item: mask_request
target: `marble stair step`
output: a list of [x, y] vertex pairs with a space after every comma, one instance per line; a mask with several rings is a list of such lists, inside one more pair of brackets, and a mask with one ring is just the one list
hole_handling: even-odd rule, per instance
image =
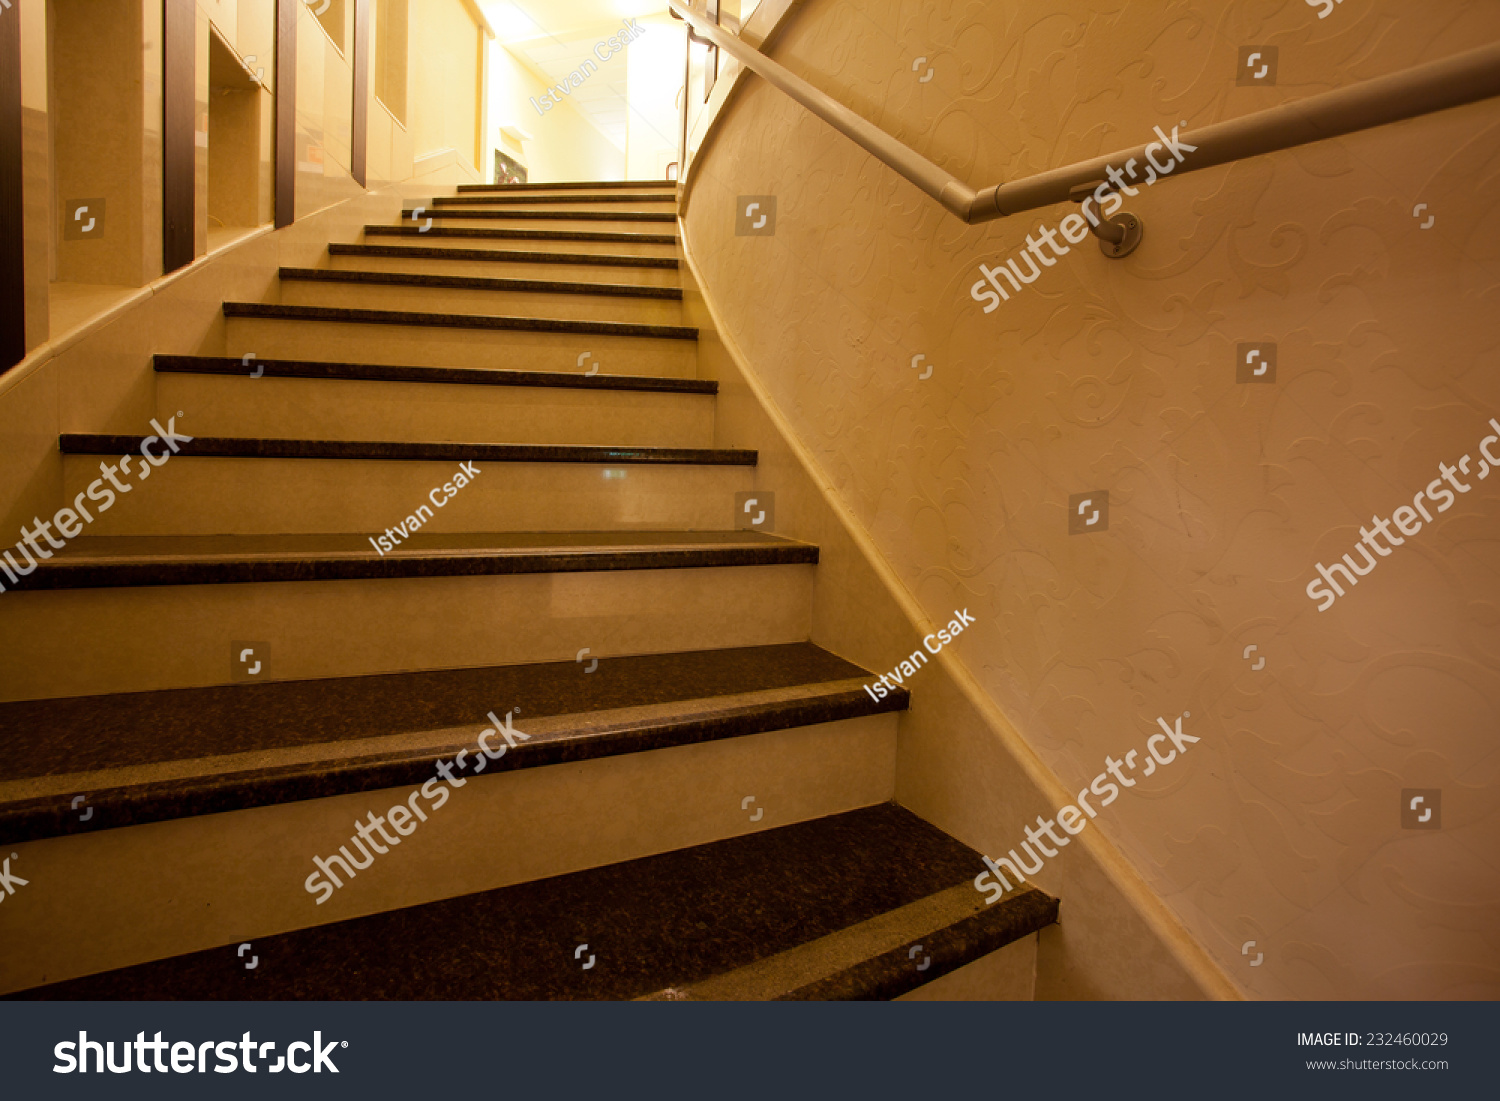
[[615, 232], [602, 230], [526, 229], [511, 227], [433, 225], [428, 229], [407, 223], [394, 225], [366, 225], [363, 230], [366, 241], [392, 238], [411, 239], [415, 243], [457, 239], [500, 241], [525, 241], [540, 250], [553, 243], [565, 243], [566, 251], [611, 253], [618, 255], [638, 255], [655, 258], [674, 257], [678, 239], [675, 233], [641, 232]]
[[[807, 642], [793, 644], [461, 669], [124, 693], [0, 704], [0, 836], [7, 844], [421, 783], [434, 774], [435, 762], [473, 753], [488, 712], [516, 712], [512, 725], [528, 736], [487, 766], [490, 772], [517, 770], [687, 745], [899, 710], [908, 704], [904, 690], [876, 702], [862, 687], [872, 674]], [[86, 791], [93, 812], [85, 822], [71, 809], [71, 796]], [[466, 756], [459, 773], [475, 766]]]
[[[278, 439], [197, 436], [174, 443], [176, 457], [363, 460], [445, 462], [529, 462], [602, 464], [611, 466], [640, 464], [673, 465], [755, 466], [758, 452], [749, 449], [621, 447], [607, 446], [505, 444], [458, 442], [358, 441], [291, 438]], [[112, 456], [141, 451], [144, 442], [157, 437], [108, 434], [64, 434], [59, 437], [59, 449], [66, 454]]]
[[[577, 193], [568, 195], [542, 194], [515, 196], [487, 194], [470, 194], [434, 198], [423, 212], [423, 218], [428, 211], [448, 213], [460, 210], [545, 210], [571, 213], [610, 214], [676, 214], [678, 206], [675, 196], [664, 194], [656, 195], [637, 193], [599, 194]], [[402, 213], [405, 218], [413, 219], [409, 210]]]
[[81, 536], [23, 580], [31, 588], [4, 593], [0, 639], [0, 699], [13, 701], [228, 684], [243, 679], [242, 645], [269, 652], [262, 676], [297, 680], [570, 659], [582, 648], [602, 656], [777, 644], [809, 639], [817, 547], [752, 532], [583, 532], [432, 534], [419, 530], [382, 555], [369, 541], [370, 534], [279, 536]]
[[157, 373], [200, 374], [246, 377], [259, 369], [265, 377], [419, 383], [503, 387], [533, 387], [612, 392], [630, 391], [702, 395], [718, 394], [717, 381], [666, 377], [565, 374], [555, 372], [404, 365], [371, 364], [299, 359], [255, 360], [247, 366], [241, 358], [157, 354], [153, 359]]
[[67, 590], [411, 578], [469, 577], [816, 564], [819, 549], [813, 545], [753, 532], [675, 532], [669, 531], [428, 534], [418, 531], [388, 553], [378, 554], [365, 535], [83, 536], [69, 542], [10, 589], [18, 593], [54, 592]]
[[[102, 487], [112, 465], [129, 493], [89, 523], [90, 536], [243, 536], [375, 534], [415, 516], [409, 527], [434, 533], [721, 530], [734, 527], [736, 494], [753, 489], [757, 454], [750, 450], [610, 445], [383, 441], [199, 436], [178, 444], [178, 454], [146, 475], [139, 453], [150, 437], [68, 434], [62, 437], [64, 493], [70, 501]], [[180, 426], [192, 417], [172, 418]]]
[[657, 287], [601, 281], [521, 279], [430, 273], [414, 273], [364, 269], [283, 267], [271, 292], [273, 300], [286, 305], [352, 309], [440, 311], [450, 314], [508, 314], [580, 321], [679, 326], [682, 320], [682, 290], [678, 287]]
[[587, 282], [576, 280], [549, 280], [406, 273], [363, 269], [346, 270], [282, 267], [277, 274], [281, 280], [292, 281], [421, 287], [443, 290], [479, 290], [525, 292], [681, 302], [684, 294], [679, 287], [653, 287], [603, 282]]
[[377, 267], [388, 271], [476, 276], [572, 280], [591, 278], [645, 287], [680, 287], [679, 261], [675, 257], [618, 255], [601, 252], [556, 252], [516, 249], [441, 247], [410, 245], [332, 243], [329, 247], [327, 263], [332, 270], [360, 270]]
[[572, 208], [554, 209], [539, 205], [499, 209], [461, 206], [425, 208], [420, 217], [407, 216], [396, 221], [397, 225], [419, 229], [452, 226], [485, 228], [495, 226], [535, 230], [566, 229], [574, 231], [606, 231], [618, 233], [642, 232], [671, 233], [676, 232], [677, 214], [673, 211], [637, 211], [626, 209], [592, 210]]
[[610, 322], [419, 311], [371, 310], [225, 301], [223, 308], [225, 317], [299, 321], [348, 322], [366, 324], [567, 334], [578, 336], [618, 336], [697, 341], [698, 329], [682, 326], [633, 324]]
[[328, 254], [338, 256], [395, 258], [446, 259], [483, 262], [569, 264], [611, 267], [660, 269], [678, 271], [681, 263], [675, 256], [648, 256], [601, 253], [571, 253], [492, 248], [488, 249], [410, 245], [377, 245], [334, 242], [329, 245]]
[[443, 313], [426, 310], [371, 310], [226, 301], [225, 354], [232, 357], [320, 359], [355, 359], [375, 363], [582, 372], [588, 363], [599, 362], [608, 374], [697, 377], [697, 329], [681, 326], [509, 316], [486, 313]]
[[[450, 749], [446, 784], [437, 761], [421, 784], [330, 794], [14, 843], [21, 874], [34, 876], [26, 907], [0, 911], [0, 992], [10, 992], [128, 966], [589, 869], [877, 804], [894, 796], [898, 712], [886, 712], [527, 768], [478, 767]], [[400, 828], [404, 843], [345, 868], [342, 883], [316, 882], [320, 868], [337, 868], [316, 858], [350, 848], [354, 826], [400, 806], [422, 810], [427, 818]], [[63, 797], [66, 810], [91, 826], [105, 809], [87, 790]], [[542, 737], [551, 719], [512, 728], [517, 750]], [[744, 808], [747, 794], [760, 796], [754, 814]], [[624, 722], [628, 713], [593, 716]], [[102, 931], [96, 915], [111, 917]]]
[[493, 190], [485, 192], [464, 192], [458, 195], [435, 197], [431, 204], [436, 207], [445, 207], [484, 204], [503, 205], [527, 204], [577, 205], [582, 204], [663, 203], [677, 204], [675, 193], [640, 191], [596, 192], [582, 191], [550, 195], [533, 192], [518, 194], [507, 194], [502, 191]]
[[[257, 939], [258, 968], [246, 970], [234, 943], [21, 992], [15, 997], [43, 1000], [300, 1000], [633, 999], [668, 990], [689, 996], [883, 998], [910, 990], [1056, 922], [1057, 902], [1039, 891], [1025, 888], [977, 912], [956, 900], [964, 890], [982, 902], [970, 882], [984, 867], [979, 854], [897, 805], [886, 803], [632, 860]], [[783, 980], [756, 988], [734, 981], [755, 965], [782, 971]], [[815, 947], [843, 933], [866, 946], [833, 959]], [[890, 939], [919, 936], [932, 963], [924, 969]], [[867, 935], [887, 917], [884, 938]]]
[[713, 446], [716, 381], [606, 375], [607, 364], [592, 362], [597, 374], [431, 367], [300, 360], [244, 360], [219, 357], [155, 356], [158, 414], [163, 423], [179, 410], [191, 410], [195, 431], [210, 436], [283, 438], [314, 422], [324, 438], [344, 440], [409, 439], [460, 442], [702, 448]]
[[459, 194], [492, 193], [499, 194], [549, 192], [570, 193], [580, 191], [598, 191], [605, 192], [618, 190], [661, 191], [669, 195], [675, 195], [678, 182], [669, 180], [647, 180], [643, 181], [575, 181], [510, 184], [459, 184], [456, 189]]
[[[678, 215], [673, 211], [638, 211], [604, 210], [595, 211], [572, 209], [561, 210], [537, 209], [545, 204], [540, 201], [524, 208], [492, 210], [488, 209], [472, 209], [467, 205], [437, 206], [425, 209], [424, 217], [489, 221], [498, 220], [565, 221], [675, 224]], [[403, 218], [403, 224], [415, 222], [416, 218]]]
[[423, 207], [420, 215], [414, 214], [414, 208], [403, 211], [403, 220], [423, 224], [429, 214], [445, 217], [465, 217], [478, 212], [514, 212], [522, 216], [529, 212], [540, 212], [591, 221], [635, 221], [638, 215], [671, 215], [675, 218], [678, 208], [675, 199], [664, 196], [659, 198], [635, 197], [627, 201], [616, 201], [609, 197], [572, 197], [544, 196], [522, 197], [494, 197], [479, 195], [432, 199], [432, 205]]

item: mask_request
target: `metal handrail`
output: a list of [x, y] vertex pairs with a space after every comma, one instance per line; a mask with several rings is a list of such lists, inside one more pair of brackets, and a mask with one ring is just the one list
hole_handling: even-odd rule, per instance
[[[1177, 135], [1179, 142], [1195, 148], [1176, 168], [1175, 175], [1347, 134], [1500, 95], [1500, 46], [1497, 42], [1421, 65]], [[1146, 163], [1147, 150], [1162, 148], [1154, 141], [977, 191], [735, 36], [730, 35], [692, 11], [682, 0], [668, 0], [670, 7], [701, 35], [861, 146], [970, 225], [1073, 199], [1080, 187], [1105, 181], [1107, 168]]]

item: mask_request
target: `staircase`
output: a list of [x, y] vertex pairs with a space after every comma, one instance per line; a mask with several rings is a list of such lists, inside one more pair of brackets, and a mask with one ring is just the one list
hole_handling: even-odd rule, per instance
[[[283, 269], [267, 301], [225, 301], [222, 354], [155, 357], [158, 422], [191, 437], [161, 466], [119, 475], [130, 491], [0, 601], [0, 839], [26, 882], [0, 910], [0, 989], [20, 998], [882, 998], [902, 996], [969, 965], [1034, 951], [1037, 930], [1057, 919], [1056, 901], [1026, 887], [987, 907], [973, 884], [980, 856], [893, 803], [899, 690], [878, 702], [862, 689], [872, 674], [809, 642], [818, 547], [736, 524], [736, 494], [756, 489], [756, 452], [714, 446], [717, 383], [697, 378], [697, 330], [684, 324], [673, 183], [462, 187], [395, 225], [367, 226], [362, 244], [330, 244], [323, 267]], [[137, 435], [63, 435], [63, 495], [71, 503], [145, 439]]]

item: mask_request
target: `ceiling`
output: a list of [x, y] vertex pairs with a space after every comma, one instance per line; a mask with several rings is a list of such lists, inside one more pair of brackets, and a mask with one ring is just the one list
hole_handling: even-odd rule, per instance
[[[666, 0], [479, 0], [479, 5], [501, 43], [551, 85], [563, 82], [587, 58], [594, 58], [593, 46], [617, 32], [625, 18], [667, 14]], [[626, 144], [627, 112], [625, 65], [601, 65], [599, 72], [573, 91], [568, 101], [623, 152]]]

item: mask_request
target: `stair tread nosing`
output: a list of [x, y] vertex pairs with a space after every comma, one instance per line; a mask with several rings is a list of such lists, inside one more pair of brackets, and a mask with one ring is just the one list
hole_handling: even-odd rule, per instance
[[[676, 223], [678, 215], [673, 212], [599, 211], [509, 210], [468, 210], [461, 207], [428, 207], [423, 217], [465, 219], [501, 220], [590, 221]], [[543, 198], [536, 202], [546, 202]]]
[[717, 395], [718, 381], [661, 377], [508, 370], [503, 369], [380, 365], [308, 360], [254, 359], [248, 367], [242, 358], [156, 354], [153, 358], [155, 372], [231, 376], [249, 379], [253, 368], [263, 377], [475, 385], [682, 393], [692, 395]]
[[495, 192], [486, 193], [466, 192], [457, 196], [439, 196], [431, 200], [432, 207], [496, 204], [542, 203], [550, 204], [602, 203], [676, 203], [676, 193], [625, 193], [607, 192], [594, 195], [582, 193], [554, 196], [544, 196], [533, 194], [507, 195]]
[[496, 262], [546, 263], [646, 268], [676, 270], [681, 266], [678, 258], [621, 255], [601, 253], [553, 253], [533, 251], [444, 247], [418, 247], [333, 243], [328, 248], [329, 255], [341, 256]]
[[[358, 441], [198, 436], [176, 445], [178, 457], [224, 457], [280, 459], [566, 463], [629, 465], [756, 466], [758, 454], [756, 450], [670, 447], [386, 441]], [[65, 454], [88, 455], [120, 455], [139, 451], [149, 436], [105, 434], [64, 434], [59, 437], [59, 449]]]
[[992, 904], [967, 881], [810, 942], [687, 987], [661, 990], [641, 1001], [892, 1000], [999, 949], [1057, 920], [1057, 900], [1022, 884]]
[[[698, 743], [905, 709], [904, 690], [876, 702], [861, 687], [872, 674], [807, 642], [769, 646], [601, 658], [592, 672], [571, 661], [149, 691], [0, 704], [0, 837], [30, 840], [418, 783], [432, 776], [435, 762], [474, 748], [488, 712], [518, 709], [515, 727], [529, 736], [489, 766], [489, 772], [522, 769]], [[94, 814], [80, 823], [68, 797], [87, 791]]]
[[782, 565], [816, 565], [818, 546], [755, 532], [612, 531], [563, 533], [415, 533], [382, 557], [364, 534], [170, 536], [79, 536], [9, 588], [17, 591], [150, 586], [507, 575]]
[[281, 267], [278, 273], [280, 280], [294, 282], [351, 283], [371, 285], [565, 294], [681, 301], [684, 295], [680, 288], [608, 283], [588, 283], [564, 280], [539, 280], [476, 276], [458, 276], [433, 274], [373, 271], [342, 269]]
[[226, 318], [311, 321], [540, 332], [545, 333], [580, 334], [688, 340], [698, 340], [698, 329], [691, 327], [488, 315], [454, 314], [420, 311], [378, 310], [225, 301], [222, 308]]
[[[335, 1000], [424, 999], [629, 999], [668, 988], [685, 989], [967, 884], [985, 868], [979, 854], [896, 804], [884, 804], [638, 859], [254, 940], [262, 966], [246, 971], [233, 944], [21, 992], [10, 998], [74, 1000], [279, 999]], [[887, 951], [863, 968], [843, 968], [844, 982], [834, 997], [884, 997], [888, 989], [936, 978], [937, 966], [917, 974], [915, 961]], [[1011, 941], [1056, 921], [1057, 901], [1032, 888], [1004, 898], [979, 917], [1003, 924]], [[585, 971], [575, 954], [583, 943], [595, 962]]]
[[428, 238], [457, 237], [516, 240], [585, 241], [593, 242], [677, 245], [678, 237], [674, 234], [659, 234], [624, 231], [587, 231], [551, 230], [523, 228], [477, 227], [454, 227], [434, 226], [428, 229], [413, 225], [399, 224], [395, 225], [366, 225], [363, 232], [367, 236], [390, 236]]
[[659, 188], [670, 189], [674, 194], [678, 183], [671, 180], [650, 180], [628, 181], [568, 181], [548, 183], [542, 182], [531, 182], [516, 184], [461, 184], [456, 187], [459, 194], [487, 192], [503, 193], [548, 190], [596, 189], [603, 190], [642, 188]]

